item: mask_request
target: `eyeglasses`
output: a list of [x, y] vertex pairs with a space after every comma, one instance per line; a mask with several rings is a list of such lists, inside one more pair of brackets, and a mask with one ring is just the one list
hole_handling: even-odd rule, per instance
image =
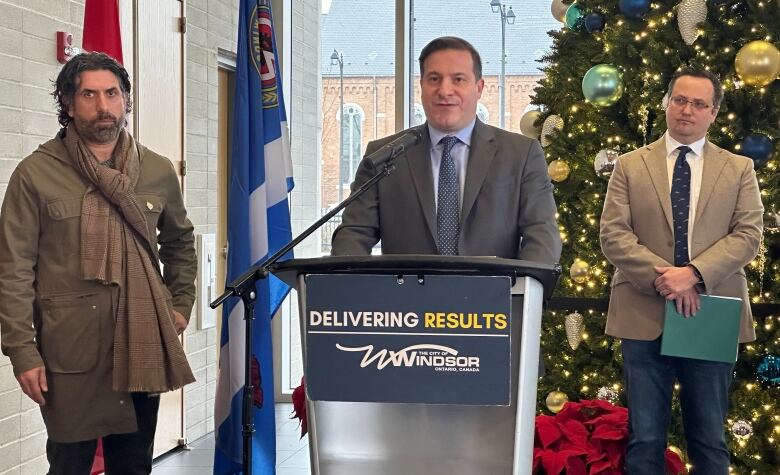
[[684, 108], [687, 104], [691, 104], [694, 110], [703, 111], [713, 107], [702, 100], [690, 100], [683, 96], [675, 96], [670, 98], [671, 103], [680, 108]]

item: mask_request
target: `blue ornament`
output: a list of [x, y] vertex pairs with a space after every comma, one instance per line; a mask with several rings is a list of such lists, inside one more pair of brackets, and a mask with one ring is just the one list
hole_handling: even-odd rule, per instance
[[584, 24], [586, 29], [589, 33], [594, 33], [603, 30], [604, 26], [604, 18], [601, 14], [597, 13], [590, 13], [585, 16], [584, 20]]
[[773, 355], [766, 355], [759, 364], [757, 370], [758, 379], [763, 383], [771, 385], [776, 387], [780, 385], [780, 357]]
[[619, 9], [627, 18], [636, 20], [641, 19], [650, 11], [650, 0], [619, 0]]
[[744, 138], [740, 148], [739, 153], [750, 158], [754, 161], [754, 168], [757, 169], [764, 165], [772, 156], [774, 147], [772, 142], [766, 135], [755, 133], [751, 133]]

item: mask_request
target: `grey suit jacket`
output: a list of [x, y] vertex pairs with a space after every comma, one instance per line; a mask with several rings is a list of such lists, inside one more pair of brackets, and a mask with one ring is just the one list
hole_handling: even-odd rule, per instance
[[[477, 120], [474, 128], [468, 160], [461, 213], [460, 254], [512, 258], [551, 264], [559, 262], [561, 242], [556, 219], [556, 209], [542, 149], [537, 141], [484, 124]], [[418, 127], [423, 139], [396, 159], [396, 170], [346, 208], [342, 224], [334, 233], [332, 255], [367, 255], [380, 239], [383, 254], [437, 254], [436, 210], [430, 156], [430, 141], [427, 124]], [[353, 192], [377, 172], [365, 159], [357, 171], [352, 187]], [[400, 134], [368, 144], [366, 155], [371, 153]]]
[[[652, 341], [662, 333], [664, 299], [655, 291], [654, 281], [657, 276], [653, 266], [673, 266], [674, 237], [665, 142], [663, 137], [657, 141], [618, 158], [609, 183], [600, 224], [600, 240], [604, 255], [616, 268], [613, 278], [606, 333], [617, 337]], [[743, 298], [743, 308], [740, 335], [740, 342], [755, 340], [755, 336], [744, 268], [757, 254], [763, 230], [763, 207], [752, 161], [706, 142], [703, 151], [704, 156], [701, 189], [696, 209], [690, 249], [691, 262], [702, 274], [707, 294]]]

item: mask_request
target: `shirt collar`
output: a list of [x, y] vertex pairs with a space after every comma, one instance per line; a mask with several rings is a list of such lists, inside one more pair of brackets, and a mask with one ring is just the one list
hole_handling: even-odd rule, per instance
[[470, 124], [453, 134], [441, 131], [435, 128], [428, 122], [428, 128], [432, 147], [437, 146], [442, 138], [448, 135], [453, 135], [466, 145], [470, 146], [471, 137], [476, 121], [476, 117]]
[[[667, 132], [665, 135], [665, 142], [666, 146], [667, 156], [668, 157], [674, 153], [678, 147], [685, 145], [677, 141]], [[695, 157], [703, 158], [703, 148], [706, 141], [706, 137], [704, 137], [692, 143], [687, 145], [691, 150]], [[688, 157], [692, 156], [689, 153]]]

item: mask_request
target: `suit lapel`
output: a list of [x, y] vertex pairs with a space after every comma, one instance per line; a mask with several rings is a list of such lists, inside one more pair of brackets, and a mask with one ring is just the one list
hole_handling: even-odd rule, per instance
[[714, 147], [707, 140], [703, 150], [703, 165], [701, 186], [695, 216], [694, 226], [698, 221], [712, 194], [715, 188], [715, 184], [719, 177], [726, 163], [722, 150]]
[[491, 163], [497, 151], [494, 139], [494, 132], [490, 129], [477, 119], [472, 136], [467, 166], [467, 170], [463, 194], [462, 210], [460, 217], [461, 224], [465, 222], [465, 219], [469, 214], [474, 204], [479, 191], [484, 182]]
[[671, 208], [671, 203], [666, 153], [665, 139], [662, 135], [660, 139], [647, 146], [645, 151], [642, 155], [646, 167], [667, 221], [670, 230], [673, 234], [673, 220]]
[[406, 157], [409, 168], [412, 181], [416, 190], [426, 223], [433, 238], [437, 242], [437, 229], [436, 222], [435, 201], [433, 193], [433, 180], [431, 166], [430, 150], [431, 144], [427, 123], [419, 128], [422, 138], [419, 144], [406, 150]]

